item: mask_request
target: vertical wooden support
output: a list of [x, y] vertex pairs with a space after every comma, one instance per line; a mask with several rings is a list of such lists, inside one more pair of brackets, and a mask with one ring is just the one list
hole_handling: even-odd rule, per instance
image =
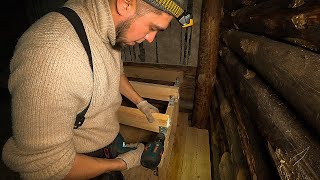
[[195, 105], [193, 113], [192, 121], [192, 125], [193, 125], [199, 128], [208, 128], [208, 123], [210, 103], [210, 98], [212, 95], [214, 81], [218, 55], [219, 36], [222, 8], [221, 1], [219, 0], [214, 1], [208, 0], [204, 0], [202, 6], [202, 11], [200, 36], [199, 55], [197, 72], [196, 79], [196, 85], [194, 105]]

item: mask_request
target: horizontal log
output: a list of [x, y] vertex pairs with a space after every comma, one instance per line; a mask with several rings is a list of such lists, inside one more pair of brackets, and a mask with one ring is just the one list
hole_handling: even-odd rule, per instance
[[290, 104], [303, 118], [305, 123], [310, 125], [310, 129], [315, 129], [318, 135], [320, 135], [320, 72], [320, 54], [314, 53], [310, 51], [266, 38], [262, 36], [259, 36], [235, 30], [229, 30], [223, 35], [223, 39], [227, 46], [243, 58], [247, 64], [251, 66], [274, 88], [280, 93], [282, 97], [286, 99]]
[[282, 170], [293, 172], [294, 176], [292, 179], [298, 179], [302, 177], [305, 179], [320, 179], [320, 155], [319, 151], [320, 147], [319, 143], [300, 122], [301, 122], [289, 108], [279, 98], [256, 74], [256, 73], [247, 68], [232, 52], [225, 48], [221, 50], [221, 58], [230, 73], [232, 80], [235, 85], [235, 89], [250, 112], [250, 115], [252, 119], [257, 125], [260, 132], [275, 150], [281, 152], [281, 157], [286, 158], [281, 160], [281, 166], [277, 167], [280, 176], [286, 180], [286, 176], [282, 174]]
[[247, 111], [245, 111], [244, 106], [240, 103], [239, 98], [236, 94], [231, 80], [229, 75], [226, 69], [223, 64], [219, 61], [217, 68], [217, 77], [222, 86], [226, 96], [232, 104], [236, 117], [238, 124], [238, 129], [242, 147], [251, 175], [251, 179], [276, 179], [274, 174], [276, 174], [276, 169], [271, 168], [274, 167], [268, 163], [269, 161], [266, 147], [264, 146], [262, 137], [259, 134], [254, 124], [250, 121], [249, 116]]
[[[288, 1], [270, 1], [253, 6], [242, 8], [232, 13], [233, 24], [235, 28], [244, 31], [267, 36], [272, 38], [277, 39], [285, 40], [303, 47], [316, 51], [320, 50], [320, 3], [308, 3], [304, 5], [298, 3], [302, 1], [294, 1], [289, 5]], [[291, 6], [296, 8], [286, 8], [286, 6]]]

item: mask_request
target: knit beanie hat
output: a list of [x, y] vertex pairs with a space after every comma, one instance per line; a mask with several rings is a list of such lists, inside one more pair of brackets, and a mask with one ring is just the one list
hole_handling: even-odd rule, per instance
[[[176, 16], [183, 13], [183, 8], [182, 8], [184, 4], [183, 5], [183, 0], [143, 0], [147, 3], [158, 9], [163, 11], [169, 14], [174, 16], [174, 17], [178, 18], [180, 16]], [[180, 9], [182, 10], [179, 10]]]
[[193, 22], [192, 17], [192, 15], [188, 13], [183, 9], [184, 1], [185, 0], [144, 0], [144, 1], [152, 6], [169, 14], [175, 17], [180, 23], [183, 27], [185, 27], [192, 26]]

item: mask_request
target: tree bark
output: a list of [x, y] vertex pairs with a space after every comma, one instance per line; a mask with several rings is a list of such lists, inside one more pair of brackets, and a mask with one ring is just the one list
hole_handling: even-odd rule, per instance
[[257, 131], [256, 127], [250, 121], [248, 113], [246, 113], [242, 104], [240, 103], [238, 98], [234, 91], [235, 91], [232, 82], [226, 69], [222, 63], [220, 62], [217, 67], [217, 77], [222, 86], [226, 96], [232, 103], [235, 112], [238, 125], [238, 129], [242, 147], [244, 154], [245, 155], [252, 179], [261, 179], [263, 180], [276, 179], [275, 175], [276, 170], [271, 168], [273, 167], [268, 164], [270, 156], [268, 160], [267, 150], [263, 143], [263, 139], [262, 138]]
[[219, 37], [221, 16], [222, 10], [222, 6], [220, 0], [215, 1], [207, 0], [203, 0], [202, 6], [202, 10], [200, 38], [199, 55], [197, 71], [196, 80], [196, 86], [194, 102], [194, 107], [192, 121], [192, 125], [196, 127], [201, 128], [207, 129], [209, 127], [208, 125], [210, 102], [213, 90], [213, 83], [214, 85], [216, 66], [218, 57]]
[[304, 122], [309, 125], [309, 128], [317, 132], [316, 134], [320, 135], [320, 92], [320, 70], [320, 55], [306, 50], [283, 43], [271, 40], [267, 38], [235, 30], [231, 30], [223, 35], [224, 42], [234, 51], [244, 59], [247, 64], [251, 66], [274, 88], [280, 93], [299, 114], [303, 116]]
[[235, 88], [237, 92], [250, 112], [251, 117], [256, 123], [258, 128], [261, 133], [269, 143], [269, 145], [274, 151], [269, 150], [275, 155], [274, 160], [281, 178], [286, 179], [290, 177], [289, 179], [320, 179], [320, 153], [319, 155], [320, 143], [311, 136], [307, 129], [305, 129], [298, 119], [271, 89], [252, 71], [239, 61], [235, 55], [226, 49], [222, 49], [221, 54], [223, 62], [232, 76], [232, 80], [235, 84]]
[[220, 104], [220, 113], [222, 121], [223, 122], [226, 135], [228, 142], [230, 152], [232, 161], [234, 165], [234, 176], [236, 177], [239, 171], [245, 171], [245, 176], [246, 174], [247, 180], [249, 174], [247, 165], [243, 152], [242, 148], [238, 131], [238, 125], [234, 111], [229, 101], [225, 96], [222, 88], [219, 82], [220, 81], [216, 81], [215, 86], [217, 92], [217, 96]]
[[[244, 31], [262, 35], [265, 35], [275, 39], [281, 39], [315, 51], [318, 51], [320, 47], [320, 2], [312, 3], [300, 4], [298, 3], [302, 1], [295, 1], [291, 3], [287, 1], [268, 1], [260, 4], [239, 9], [232, 14], [233, 18], [233, 24], [235, 28]], [[289, 8], [285, 6], [293, 6], [291, 7], [299, 6], [295, 8]]]

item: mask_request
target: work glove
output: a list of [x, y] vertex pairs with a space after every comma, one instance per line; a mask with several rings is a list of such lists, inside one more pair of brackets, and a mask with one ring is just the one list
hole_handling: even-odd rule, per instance
[[148, 122], [152, 123], [155, 120], [151, 113], [157, 113], [159, 112], [158, 108], [155, 107], [149, 103], [145, 100], [141, 101], [141, 102], [137, 104], [138, 109], [145, 114], [148, 120]]
[[125, 162], [127, 166], [127, 170], [134, 167], [141, 165], [140, 163], [141, 159], [141, 156], [144, 150], [144, 145], [141, 143], [138, 143], [134, 144], [128, 144], [127, 147], [137, 148], [135, 149], [130, 151], [123, 154], [118, 155], [118, 157], [115, 157], [121, 159]]

